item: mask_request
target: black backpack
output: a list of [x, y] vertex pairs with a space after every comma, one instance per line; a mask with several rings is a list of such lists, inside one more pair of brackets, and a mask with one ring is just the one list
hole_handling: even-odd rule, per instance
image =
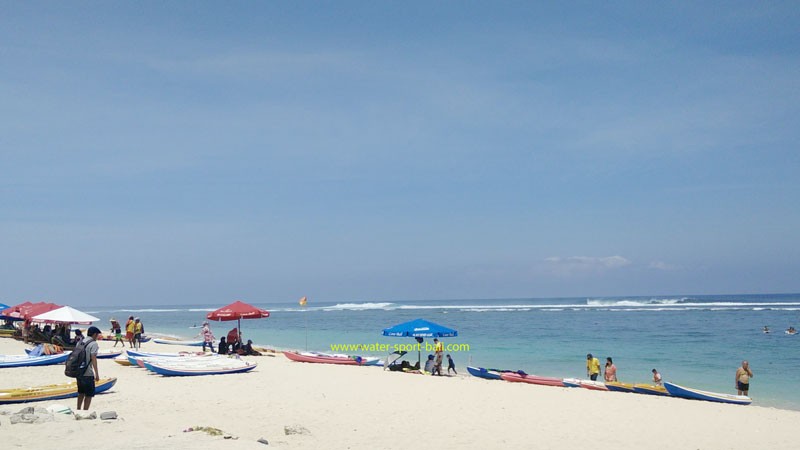
[[65, 375], [69, 377], [76, 378], [83, 376], [88, 365], [86, 358], [86, 344], [82, 339], [75, 347], [75, 348], [68, 357], [65, 363]]

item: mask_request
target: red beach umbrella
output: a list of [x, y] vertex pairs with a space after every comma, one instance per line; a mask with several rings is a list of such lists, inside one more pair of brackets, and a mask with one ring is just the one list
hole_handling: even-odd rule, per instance
[[3, 314], [8, 317], [22, 320], [29, 319], [35, 316], [61, 307], [62, 306], [51, 303], [41, 302], [35, 303], [25, 302], [21, 304], [16, 305], [4, 310]]
[[225, 321], [238, 320], [238, 326], [239, 334], [241, 337], [241, 319], [257, 319], [269, 317], [270, 313], [263, 309], [238, 301], [233, 303], [211, 312], [206, 315], [207, 319], [218, 321]]

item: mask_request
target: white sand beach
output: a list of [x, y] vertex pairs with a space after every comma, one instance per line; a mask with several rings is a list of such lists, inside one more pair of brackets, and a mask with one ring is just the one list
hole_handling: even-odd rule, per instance
[[[640, 395], [527, 385], [478, 379], [470, 376], [437, 377], [385, 372], [380, 368], [295, 363], [280, 355], [247, 358], [260, 364], [252, 373], [198, 377], [163, 377], [138, 368], [121, 366], [110, 360], [99, 360], [100, 377], [118, 377], [113, 390], [95, 397], [90, 412], [117, 411], [119, 420], [77, 420], [63, 414], [54, 422], [42, 424], [10, 424], [8, 415], [0, 415], [0, 440], [5, 448], [96, 448], [157, 449], [324, 448], [347, 449], [388, 448], [525, 448], [548, 449], [592, 448], [644, 449], [795, 449], [800, 412], [755, 406], [737, 406]], [[0, 389], [66, 382], [63, 365], [0, 369]], [[15, 412], [26, 406], [46, 406], [57, 403], [75, 407], [75, 399], [0, 406], [0, 411]], [[22, 354], [27, 346], [16, 340], [1, 338], [0, 354]], [[212, 426], [239, 438], [234, 440], [199, 432], [182, 432], [192, 426]], [[194, 348], [145, 343], [142, 351], [172, 352]], [[309, 430], [311, 435], [285, 435], [284, 426], [298, 424]], [[110, 349], [113, 342], [103, 341], [101, 351]], [[268, 446], [255, 441], [266, 438]]]

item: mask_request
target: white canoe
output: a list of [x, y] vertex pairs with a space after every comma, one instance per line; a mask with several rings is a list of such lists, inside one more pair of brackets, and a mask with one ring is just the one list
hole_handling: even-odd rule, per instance
[[205, 341], [189, 341], [181, 340], [159, 339], [153, 339], [153, 342], [160, 344], [176, 345], [193, 346], [202, 346]]

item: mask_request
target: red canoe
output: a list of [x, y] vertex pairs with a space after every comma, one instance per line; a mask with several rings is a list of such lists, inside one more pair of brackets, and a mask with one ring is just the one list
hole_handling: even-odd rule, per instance
[[531, 375], [523, 375], [513, 372], [502, 372], [501, 376], [503, 380], [511, 382], [519, 382], [542, 385], [552, 386], [565, 387], [561, 379]]
[[319, 355], [301, 354], [296, 352], [284, 351], [283, 354], [288, 358], [293, 361], [312, 363], [340, 364], [343, 365], [361, 365], [361, 363], [352, 358], [348, 357], [326, 356]]

